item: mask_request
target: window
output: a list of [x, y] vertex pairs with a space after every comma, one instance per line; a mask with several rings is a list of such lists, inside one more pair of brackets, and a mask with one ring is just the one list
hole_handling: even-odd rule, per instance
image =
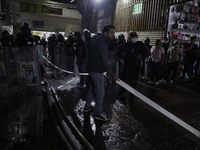
[[142, 13], [142, 9], [143, 3], [137, 3], [136, 5], [135, 3], [133, 10], [133, 14], [137, 14]]

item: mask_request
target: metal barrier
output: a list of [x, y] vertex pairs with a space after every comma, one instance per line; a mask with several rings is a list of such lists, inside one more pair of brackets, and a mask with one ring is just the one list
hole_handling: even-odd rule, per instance
[[18, 75], [18, 83], [20, 94], [25, 95], [36, 94], [41, 93], [41, 76], [39, 63], [38, 52], [37, 47], [33, 47], [31, 48], [16, 48], [15, 54], [16, 56], [17, 65]]

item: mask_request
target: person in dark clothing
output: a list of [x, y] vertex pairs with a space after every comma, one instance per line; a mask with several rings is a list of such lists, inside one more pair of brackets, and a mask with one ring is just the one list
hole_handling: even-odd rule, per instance
[[88, 29], [84, 29], [83, 32], [83, 37], [86, 47], [89, 47], [87, 48], [91, 47], [92, 42], [91, 33]]
[[185, 54], [184, 59], [185, 61], [183, 73], [181, 79], [184, 79], [186, 73], [187, 73], [190, 79], [190, 82], [192, 85], [194, 77], [193, 74], [193, 70], [195, 69], [193, 69], [195, 62], [196, 60], [197, 62], [197, 55], [198, 47], [195, 43], [197, 38], [196, 37], [192, 37], [191, 39], [191, 43], [190, 44], [186, 44], [185, 47]]
[[54, 56], [55, 58], [54, 53], [54, 48], [56, 45], [56, 37], [53, 33], [53, 36], [52, 34], [50, 38], [49, 36], [49, 40], [48, 47], [49, 56], [51, 63], [55, 64], [54, 63]]
[[[147, 60], [146, 58], [148, 57], [148, 56], [145, 58], [142, 58], [141, 69], [141, 76], [144, 77], [145, 73], [144, 75], [145, 71], [145, 67]], [[146, 47], [149, 52], [150, 55], [150, 51], [152, 47], [150, 44], [150, 39], [147, 37], [144, 41], [144, 43]], [[145, 62], [145, 60], [146, 60], [146, 61]], [[147, 71], [147, 70], [146, 69], [146, 71]]]
[[41, 40], [40, 36], [37, 35], [33, 36], [36, 44], [37, 45], [41, 44], [40, 43], [40, 38]]
[[165, 51], [165, 57], [167, 54], [167, 52], [169, 48], [170, 43], [169, 42], [168, 37], [167, 39], [166, 37], [162, 40], [161, 45], [164, 49]]
[[[170, 44], [170, 32], [166, 33], [168, 34], [169, 39], [166, 37], [163, 38], [161, 42], [161, 46], [163, 47], [165, 52], [164, 57], [165, 55], [165, 59], [166, 61], [167, 52], [169, 48]], [[166, 62], [162, 67], [161, 65], [160, 72], [160, 80], [164, 78], [166, 73], [167, 67]]]
[[120, 33], [118, 37], [117, 40], [118, 38], [117, 45], [117, 50], [118, 58], [121, 59], [124, 57], [126, 50], [126, 41], [124, 36], [121, 32], [121, 35]]
[[75, 40], [73, 35], [71, 33], [70, 35], [69, 33], [68, 38], [66, 45], [65, 44], [66, 50], [66, 54], [67, 62], [66, 66], [67, 70], [72, 71], [74, 71], [74, 61], [75, 57], [74, 42]]
[[62, 34], [58, 34], [58, 39], [57, 37], [56, 44], [57, 46], [61, 46], [65, 44], [65, 40], [63, 35]]
[[40, 42], [40, 45], [44, 46], [43, 47], [43, 55], [47, 56], [46, 55], [46, 49], [47, 43], [44, 37], [43, 37]]
[[[86, 47], [84, 42], [82, 38], [81, 39], [81, 35], [80, 32], [75, 32], [74, 35], [75, 33], [76, 43], [75, 45], [76, 49], [76, 55], [77, 61], [76, 59], [76, 64], [78, 67], [80, 73], [85, 73], [86, 71], [86, 66], [87, 58]], [[81, 76], [80, 83], [80, 87], [85, 88], [86, 86], [86, 76], [82, 75]]]
[[[122, 80], [126, 82], [127, 78], [129, 81], [130, 85], [134, 88], [136, 88], [138, 77], [139, 79], [139, 75], [141, 68], [141, 59], [147, 57], [149, 53], [144, 43], [140, 41], [138, 41], [138, 36], [136, 32], [131, 32], [129, 36], [130, 36], [130, 40], [131, 41], [127, 42], [127, 49], [128, 47], [126, 54], [125, 53], [124, 60], [125, 64], [123, 70], [122, 69], [121, 80]], [[129, 100], [133, 100], [134, 97], [133, 96], [130, 92], [129, 94]], [[125, 91], [123, 88], [120, 92], [120, 95], [122, 95]]]
[[89, 113], [93, 111], [94, 109], [91, 104], [93, 97], [94, 94], [96, 94], [96, 104], [94, 113], [94, 117], [97, 121], [98, 120], [106, 122], [111, 120], [103, 116], [102, 115], [102, 105], [105, 92], [104, 89], [104, 75], [103, 73], [107, 71], [109, 77], [110, 76], [111, 77], [113, 82], [116, 83], [117, 77], [115, 77], [108, 62], [108, 56], [107, 54], [108, 48], [107, 44], [108, 40], [112, 40], [114, 37], [114, 26], [110, 25], [106, 25], [103, 30], [103, 34], [96, 39], [92, 44], [91, 48], [89, 51], [88, 64], [88, 68], [90, 80], [90, 85], [87, 94], [86, 100], [86, 104], [84, 109], [84, 113]]
[[11, 35], [8, 34], [10, 33], [6, 30], [2, 32], [2, 36], [0, 40], [3, 47], [4, 46], [13, 46], [13, 38], [12, 40]]
[[92, 41], [93, 41], [97, 38], [102, 35], [101, 31], [99, 31], [96, 33], [97, 34], [92, 37]]
[[15, 40], [14, 43], [15, 44], [19, 47], [31, 47], [35, 46], [35, 42], [34, 38], [31, 33], [31, 27], [28, 23], [24, 22], [24, 24], [23, 22], [20, 28], [21, 32], [21, 34], [18, 34], [18, 35]]
[[120, 75], [124, 65], [124, 56], [126, 52], [127, 48], [126, 47], [126, 41], [124, 36], [121, 32], [121, 34], [119, 34], [117, 44], [117, 56], [119, 60], [119, 77]]
[[[118, 75], [117, 68], [117, 60], [118, 62], [117, 55], [117, 39], [115, 38], [111, 40], [109, 40], [107, 44], [108, 44], [108, 58], [110, 66], [112, 70], [116, 76]], [[106, 82], [108, 81], [108, 83], [110, 82], [108, 79]]]
[[150, 39], [147, 37], [144, 41], [144, 43], [149, 52], [150, 52], [150, 51], [152, 47], [150, 44]]
[[55, 43], [56, 47], [54, 47], [54, 54], [56, 58], [54, 64], [61, 68], [62, 68], [64, 67], [65, 69], [66, 63], [62, 62], [64, 61], [64, 58], [65, 52], [63, 48], [64, 48], [65, 42], [64, 36], [62, 34], [58, 34], [57, 38]]
[[88, 56], [88, 52], [91, 47], [92, 41], [91, 34], [89, 30], [88, 29], [84, 29], [83, 32], [83, 39], [85, 43], [86, 53]]

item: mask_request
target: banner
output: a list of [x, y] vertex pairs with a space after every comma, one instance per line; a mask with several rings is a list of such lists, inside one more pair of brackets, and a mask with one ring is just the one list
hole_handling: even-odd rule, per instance
[[48, 6], [41, 5], [37, 4], [25, 3], [21, 3], [21, 11], [23, 12], [27, 12], [41, 14], [51, 15], [50, 14], [62, 15], [62, 9], [48, 7]]

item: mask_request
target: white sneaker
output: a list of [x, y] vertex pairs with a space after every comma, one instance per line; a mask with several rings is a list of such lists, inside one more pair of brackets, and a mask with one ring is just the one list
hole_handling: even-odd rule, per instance
[[173, 84], [175, 82], [172, 80], [170, 80], [170, 83]]
[[159, 85], [159, 82], [155, 82], [156, 85]]
[[153, 84], [155, 82], [151, 81], [148, 81], [149, 84]]

